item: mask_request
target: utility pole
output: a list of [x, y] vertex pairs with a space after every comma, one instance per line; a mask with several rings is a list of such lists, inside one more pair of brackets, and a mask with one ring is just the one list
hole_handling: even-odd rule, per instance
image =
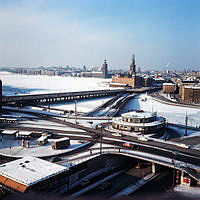
[[50, 113], [50, 102], [48, 106], [48, 110]]
[[102, 153], [102, 126], [101, 126], [100, 139], [100, 156]]
[[77, 100], [75, 100], [75, 124], [77, 124]]
[[145, 117], [144, 115], [143, 122], [143, 133], [142, 133], [144, 137], [145, 131]]
[[188, 118], [187, 113], [186, 111], [185, 124], [185, 135], [183, 136], [187, 136], [187, 132], [188, 126], [187, 128], [188, 124]]

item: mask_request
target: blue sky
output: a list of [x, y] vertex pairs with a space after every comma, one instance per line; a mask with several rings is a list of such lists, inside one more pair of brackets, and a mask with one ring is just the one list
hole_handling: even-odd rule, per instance
[[169, 69], [181, 69], [185, 68], [200, 69], [200, 0], [27, 0], [0, 0], [0, 66], [28, 66], [33, 67], [42, 66], [54, 66], [67, 65], [81, 67], [85, 65], [88, 67], [97, 67], [102, 65], [104, 58], [108, 60], [110, 68], [115, 69], [121, 68], [125, 69], [129, 66], [132, 54], [136, 54], [136, 64], [143, 69], [164, 69], [169, 62]]

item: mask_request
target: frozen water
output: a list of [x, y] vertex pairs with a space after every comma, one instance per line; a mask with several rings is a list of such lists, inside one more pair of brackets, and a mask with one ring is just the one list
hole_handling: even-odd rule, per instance
[[4, 89], [3, 92], [4, 95], [33, 94], [44, 93], [65, 92], [82, 91], [106, 89], [112, 89], [110, 88], [109, 87], [109, 83], [112, 79], [89, 78], [71, 77], [51, 76], [39, 75], [24, 75], [1, 72], [0, 73], [0, 78], [2, 81]]

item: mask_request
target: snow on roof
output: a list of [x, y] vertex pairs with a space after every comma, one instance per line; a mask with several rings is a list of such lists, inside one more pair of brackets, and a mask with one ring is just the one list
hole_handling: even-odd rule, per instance
[[50, 141], [57, 142], [64, 141], [69, 140], [71, 140], [67, 137], [62, 137], [64, 138], [54, 139]]
[[4, 134], [6, 134], [13, 135], [17, 133], [19, 131], [17, 130], [5, 130], [1, 133]]
[[28, 186], [32, 185], [56, 175], [61, 173], [67, 170], [67, 168], [54, 163], [49, 162], [35, 157], [26, 157], [13, 161], [0, 165], [0, 175], [4, 176], [10, 179], [20, 183]]
[[95, 74], [102, 74], [102, 72], [98, 71], [93, 71], [90, 73]]
[[38, 142], [42, 142], [48, 138], [48, 136], [47, 135], [43, 135], [37, 139]]
[[116, 85], [126, 85], [128, 84], [118, 83], [112, 82], [109, 84]]
[[174, 86], [176, 84], [172, 83], [163, 83], [163, 85], [169, 85]]
[[29, 131], [19, 131], [18, 135], [22, 135], [27, 136], [31, 135], [33, 132]]
[[133, 118], [149, 118], [157, 115], [156, 114], [156, 113], [149, 112], [143, 111], [131, 111], [133, 112], [128, 112], [121, 115], [122, 117]]
[[112, 121], [120, 125], [126, 126], [137, 127], [151, 127], [164, 124], [165, 122], [165, 118], [163, 117], [157, 117], [156, 121], [151, 122], [139, 123], [127, 122], [123, 121], [121, 117], [116, 117], [115, 119], [114, 117]]
[[159, 78], [154, 78], [154, 80], [166, 80], [162, 77], [157, 77]]
[[2, 116], [1, 118], [0, 116], [0, 119], [11, 120], [17, 121], [18, 119], [17, 118], [13, 118], [9, 117], [10, 118]]
[[189, 88], [196, 89], [200, 89], [200, 86], [184, 86], [184, 88]]

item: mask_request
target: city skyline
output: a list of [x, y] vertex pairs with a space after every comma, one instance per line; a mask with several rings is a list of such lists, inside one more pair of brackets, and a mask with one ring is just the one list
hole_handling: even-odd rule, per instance
[[78, 0], [58, 1], [53, 0], [47, 1], [38, 0], [36, 1], [26, 1], [22, 0], [16, 1], [10, 1], [0, 0], [0, 26], [2, 30], [0, 33], [0, 66], [28, 66], [32, 67], [45, 66], [64, 66], [68, 65], [78, 67], [85, 65], [89, 67], [100, 67], [104, 58], [108, 59], [109, 69], [126, 69], [130, 65], [132, 53], [136, 55], [136, 66], [145, 69], [175, 69], [179, 70], [184, 68], [197, 70], [200, 64], [200, 38], [198, 37], [200, 28], [199, 23], [200, 12], [199, 5], [200, 1], [178, 0], [146, 0], [140, 1], [136, 0], [116, 1], [112, 0], [108, 1], [87, 0], [83, 1]]

